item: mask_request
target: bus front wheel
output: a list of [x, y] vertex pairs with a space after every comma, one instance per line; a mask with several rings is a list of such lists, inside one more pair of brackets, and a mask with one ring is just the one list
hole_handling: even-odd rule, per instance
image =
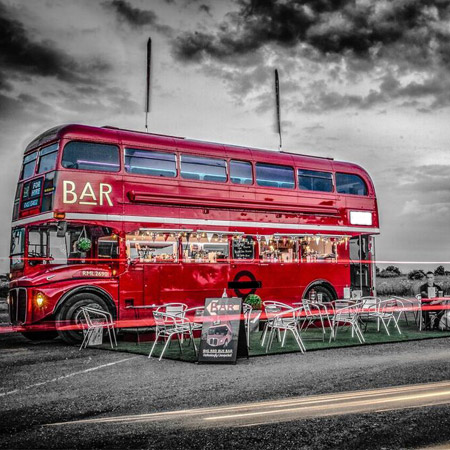
[[64, 302], [56, 315], [57, 333], [66, 343], [73, 344], [80, 343], [83, 338], [83, 334], [79, 326], [83, 320], [81, 308], [87, 306], [109, 312], [106, 302], [103, 299], [96, 295], [91, 293], [77, 293]]

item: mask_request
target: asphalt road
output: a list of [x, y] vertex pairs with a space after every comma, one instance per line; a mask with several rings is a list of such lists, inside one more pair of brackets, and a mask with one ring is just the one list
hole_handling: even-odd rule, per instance
[[239, 360], [237, 365], [200, 365], [157, 359], [93, 349], [81, 351], [57, 341], [35, 344], [16, 334], [0, 334], [0, 448], [262, 448], [379, 449], [418, 448], [450, 442], [450, 341], [446, 339], [340, 349]]

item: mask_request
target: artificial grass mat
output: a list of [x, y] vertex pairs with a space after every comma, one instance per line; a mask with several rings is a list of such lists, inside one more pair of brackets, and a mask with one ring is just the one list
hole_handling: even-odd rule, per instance
[[[307, 351], [314, 351], [345, 347], [365, 345], [371, 345], [428, 339], [450, 337], [450, 331], [419, 331], [414, 323], [408, 323], [400, 321], [399, 324], [402, 334], [398, 334], [397, 330], [392, 325], [389, 327], [390, 337], [382, 327], [380, 332], [376, 331], [376, 323], [369, 323], [364, 333], [365, 343], [361, 345], [356, 336], [352, 338], [350, 328], [339, 327], [336, 339], [329, 342], [329, 331], [322, 342], [322, 330], [318, 328], [311, 328], [301, 333], [302, 338]], [[274, 337], [271, 349], [267, 352], [261, 345], [262, 331], [250, 333], [250, 342], [249, 357], [262, 356], [274, 354], [300, 352], [297, 343], [289, 331], [286, 339], [285, 346], [281, 348], [281, 343]], [[163, 358], [191, 362], [197, 361], [192, 342], [186, 341], [181, 345], [181, 352], [177, 340], [172, 340], [165, 352]], [[106, 350], [148, 355], [153, 344], [153, 341], [137, 343], [119, 340], [116, 348], [112, 349], [108, 342], [96, 347]], [[152, 356], [159, 358], [164, 346], [164, 340], [157, 344]], [[198, 349], [200, 343], [198, 337], [195, 341]]]

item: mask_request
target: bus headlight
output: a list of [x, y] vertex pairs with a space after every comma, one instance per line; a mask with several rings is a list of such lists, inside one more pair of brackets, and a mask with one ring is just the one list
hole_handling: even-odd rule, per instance
[[35, 300], [38, 307], [42, 307], [45, 301], [45, 297], [43, 293], [39, 292], [36, 295]]

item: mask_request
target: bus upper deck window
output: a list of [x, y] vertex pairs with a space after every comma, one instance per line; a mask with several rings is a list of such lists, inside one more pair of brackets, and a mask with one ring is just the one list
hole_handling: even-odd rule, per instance
[[256, 163], [256, 180], [258, 185], [262, 186], [284, 188], [293, 189], [295, 185], [294, 176], [294, 172], [293, 168], [286, 166], [277, 165], [261, 163]]
[[227, 180], [226, 161], [220, 159], [186, 155], [181, 155], [181, 177], [185, 179], [219, 182], [226, 182]]
[[248, 162], [231, 160], [230, 163], [230, 178], [232, 183], [236, 184], [240, 184], [249, 185], [253, 184], [252, 164]]
[[176, 158], [175, 154], [171, 153], [160, 152], [127, 148], [125, 150], [125, 168], [126, 172], [134, 174], [146, 175], [164, 177], [176, 177], [177, 173], [176, 164]]
[[299, 187], [301, 190], [305, 190], [325, 192], [332, 192], [333, 190], [332, 173], [328, 172], [310, 170], [298, 169], [298, 177]]
[[340, 173], [336, 173], [336, 185], [338, 193], [347, 194], [366, 196], [368, 195], [367, 188], [366, 184], [360, 176], [352, 174]]
[[58, 143], [45, 147], [40, 150], [39, 155], [38, 174], [44, 173], [55, 169], [58, 152]]
[[96, 171], [118, 172], [120, 168], [119, 157], [119, 148], [114, 145], [103, 144], [87, 142], [73, 141], [67, 144], [64, 149], [62, 161], [62, 166], [66, 168], [79, 170]]
[[25, 157], [23, 161], [23, 165], [21, 177], [22, 180], [29, 178], [34, 175], [37, 157], [37, 151], [25, 156]]

